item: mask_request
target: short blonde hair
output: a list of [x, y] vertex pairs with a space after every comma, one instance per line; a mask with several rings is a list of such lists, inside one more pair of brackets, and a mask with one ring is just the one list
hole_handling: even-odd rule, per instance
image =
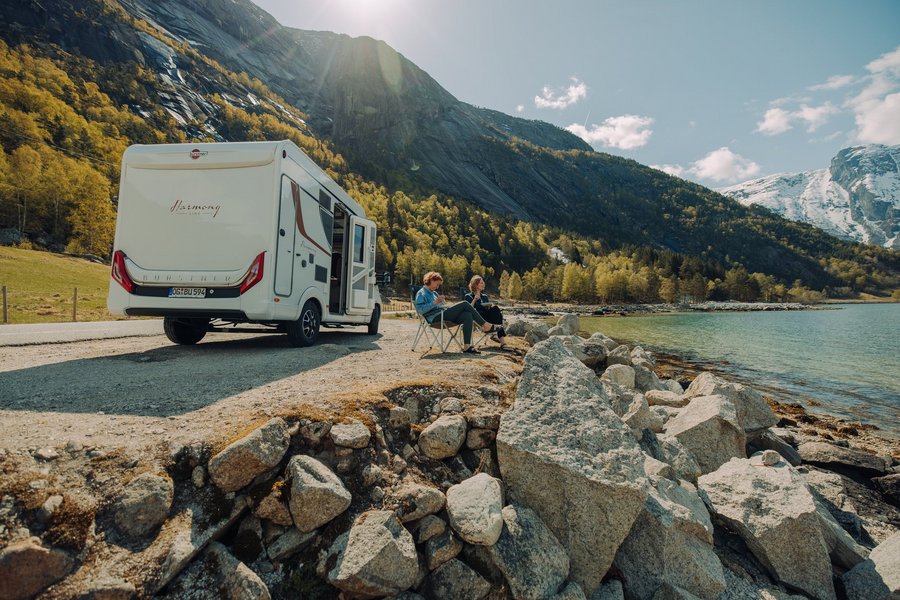
[[440, 273], [432, 271], [425, 274], [423, 278], [423, 284], [426, 285], [430, 284], [433, 280], [437, 280], [444, 281]]
[[470, 291], [473, 293], [475, 292], [475, 288], [479, 283], [485, 280], [479, 275], [474, 275], [470, 280], [468, 286]]

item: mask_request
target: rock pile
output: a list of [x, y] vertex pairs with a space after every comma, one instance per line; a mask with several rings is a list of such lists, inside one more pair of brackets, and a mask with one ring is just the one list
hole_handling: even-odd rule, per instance
[[[578, 316], [568, 315], [553, 327], [513, 323], [508, 330], [532, 342], [509, 410], [426, 389], [404, 391], [360, 419], [274, 418], [216, 452], [201, 444], [180, 449], [165, 468], [145, 469], [120, 489], [82, 535], [98, 531], [118, 545], [89, 565], [87, 548], [55, 547], [52, 536], [24, 538], [0, 550], [0, 597], [180, 598], [190, 594], [227, 598], [318, 597], [421, 599], [498, 598], [563, 600], [788, 598], [793, 593], [829, 600], [897, 597], [900, 534], [868, 538], [863, 518], [849, 518], [843, 476], [890, 482], [897, 470], [892, 460], [822, 442], [801, 443], [785, 433], [763, 397], [753, 390], [704, 372], [687, 387], [657, 377], [654, 357], [643, 348], [621, 345], [601, 334], [580, 338]], [[69, 496], [50, 495], [33, 509], [34, 531], [72, 507]], [[0, 518], [17, 503], [11, 496], [0, 500]]]

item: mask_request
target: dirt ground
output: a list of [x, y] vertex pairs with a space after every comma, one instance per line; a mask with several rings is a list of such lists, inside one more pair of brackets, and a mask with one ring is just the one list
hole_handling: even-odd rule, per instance
[[284, 335], [210, 334], [196, 346], [175, 346], [164, 336], [144, 337], [0, 348], [0, 449], [33, 449], [72, 446], [134, 450], [159, 446], [162, 441], [175, 446], [198, 441], [225, 442], [273, 416], [355, 416], [370, 403], [385, 403], [383, 392], [409, 385], [438, 385], [462, 388], [483, 386], [499, 389], [512, 385], [521, 368], [522, 347], [500, 352], [493, 342], [485, 342], [482, 355], [426, 353], [427, 344], [421, 342], [415, 352], [409, 351], [418, 325], [412, 319], [383, 319], [378, 336], [365, 335], [363, 328], [323, 329], [316, 346], [293, 349]]

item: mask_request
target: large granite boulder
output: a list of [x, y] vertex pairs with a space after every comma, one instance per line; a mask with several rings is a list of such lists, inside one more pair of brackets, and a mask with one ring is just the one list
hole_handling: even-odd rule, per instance
[[371, 598], [396, 594], [408, 589], [415, 584], [419, 571], [419, 562], [412, 536], [402, 525], [392, 511], [369, 511], [359, 516], [349, 531], [338, 537], [332, 546], [322, 566], [328, 582], [342, 590], [352, 597]]
[[652, 488], [642, 511], [616, 555], [615, 565], [622, 578], [625, 590], [629, 597], [641, 600], [651, 600], [661, 588], [667, 586], [680, 588], [699, 598], [714, 600], [725, 590], [726, 584], [722, 566], [713, 548], [713, 529], [707, 509], [691, 484], [676, 484], [668, 479], [658, 479]]
[[900, 533], [895, 533], [871, 551], [868, 560], [859, 564], [844, 574], [843, 581], [848, 600], [897, 600], [900, 596]]
[[738, 422], [746, 434], [750, 435], [776, 425], [778, 420], [766, 401], [757, 391], [740, 384], [729, 382], [709, 372], [704, 372], [697, 376], [684, 393], [688, 399], [704, 396], [721, 395], [733, 403], [736, 410]]
[[550, 338], [550, 327], [546, 324], [542, 323], [537, 325], [536, 325], [526, 332], [525, 336], [525, 340], [529, 345], [533, 346], [540, 342]]
[[505, 326], [506, 333], [511, 336], [522, 337], [533, 327], [533, 324], [522, 319], [514, 319]]
[[123, 489], [113, 506], [113, 512], [114, 520], [118, 529], [129, 536], [137, 538], [148, 534], [161, 525], [166, 519], [171, 509], [174, 496], [174, 484], [170, 478], [150, 473], [143, 473], [130, 481]]
[[678, 478], [694, 483], [701, 474], [701, 470], [695, 458], [675, 437], [665, 437], [657, 436], [652, 430], [643, 430], [640, 442], [641, 448], [652, 457], [671, 466]]
[[774, 452], [768, 451], [746, 459], [732, 459], [715, 472], [700, 476], [698, 485], [715, 515], [727, 527], [742, 537], [751, 551], [776, 579], [813, 597], [828, 600], [836, 599], [832, 578], [832, 570], [828, 547], [822, 533], [820, 517], [815, 500], [798, 472]]
[[554, 597], [568, 577], [570, 564], [564, 547], [534, 512], [526, 507], [517, 505], [507, 505], [502, 512], [504, 527], [501, 535], [496, 544], [487, 548], [489, 556], [494, 564], [502, 573], [508, 584], [513, 597], [517, 599], [540, 600]]
[[512, 500], [533, 509], [562, 543], [571, 559], [571, 576], [588, 595], [598, 586], [641, 509], [647, 494], [642, 454], [632, 432], [609, 407], [609, 399], [596, 375], [573, 356], [556, 337], [533, 347], [526, 357], [514, 404], [502, 417], [497, 439], [497, 451], [501, 472]]
[[862, 450], [846, 448], [825, 442], [812, 441], [800, 444], [798, 448], [799, 455], [804, 462], [813, 464], [830, 470], [851, 474], [859, 474], [865, 477], [875, 477], [886, 473], [885, 459]]
[[635, 372], [635, 385], [638, 390], [644, 392], [652, 390], [663, 390], [664, 388], [653, 369], [653, 365], [649, 362], [644, 360], [633, 360], [632, 365]]
[[673, 418], [665, 424], [665, 435], [676, 439], [693, 455], [703, 473], [713, 472], [732, 458], [745, 458], [746, 439], [744, 431], [738, 421], [734, 404], [721, 395], [695, 397]]
[[296, 527], [303, 532], [309, 532], [329, 522], [347, 509], [351, 502], [351, 495], [342, 482], [329, 468], [319, 461], [309, 456], [297, 455], [288, 462], [287, 471], [291, 492], [289, 503], [289, 509]]
[[273, 419], [243, 438], [231, 444], [210, 459], [208, 467], [210, 478], [217, 487], [225, 492], [237, 491], [250, 483], [258, 476], [277, 466], [286, 453], [290, 440], [287, 423], [279, 417]]
[[609, 365], [620, 364], [631, 366], [632, 362], [631, 354], [628, 346], [623, 344], [616, 347], [612, 350], [608, 352], [607, 358], [607, 362]]
[[580, 329], [580, 320], [577, 314], [564, 314], [559, 319], [556, 326], [561, 328], [565, 332], [564, 335], [575, 335]]
[[594, 341], [599, 343], [603, 345], [606, 349], [607, 353], [620, 345], [616, 341], [611, 338], [600, 332], [596, 332], [588, 338], [590, 341]]
[[448, 489], [446, 497], [449, 525], [466, 543], [489, 546], [494, 544], [500, 536], [503, 525], [501, 513], [503, 502], [502, 492], [500, 481], [485, 473], [480, 473]]
[[605, 369], [601, 377], [604, 380], [616, 385], [629, 389], [635, 389], [636, 376], [634, 368], [629, 365], [617, 364], [612, 364]]

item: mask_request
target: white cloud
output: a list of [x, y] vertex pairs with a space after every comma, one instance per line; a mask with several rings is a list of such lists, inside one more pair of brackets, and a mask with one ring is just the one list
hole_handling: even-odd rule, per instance
[[847, 105], [854, 111], [857, 128], [856, 141], [863, 143], [873, 143], [896, 144], [900, 143], [900, 46], [893, 51], [885, 54], [868, 64], [866, 68], [871, 74], [866, 77], [866, 85], [860, 93], [848, 100]]
[[525, 108], [526, 107], [522, 104], [520, 104], [516, 106], [516, 111], [517, 113], [521, 113], [524, 112]]
[[791, 113], [781, 108], [770, 108], [765, 114], [763, 120], [758, 125], [756, 131], [768, 135], [775, 135], [783, 133], [792, 128], [791, 122]]
[[756, 131], [765, 135], [777, 135], [790, 130], [793, 126], [793, 122], [799, 121], [806, 122], [807, 132], [811, 133], [827, 122], [830, 115], [840, 112], [833, 104], [827, 102], [819, 106], [811, 106], [804, 104], [796, 111], [790, 111], [780, 108], [771, 108], [766, 111], [762, 121], [758, 123]]
[[685, 169], [680, 165], [663, 164], [661, 165], [649, 165], [653, 168], [664, 172], [670, 175], [678, 177], [682, 177], [685, 171]]
[[654, 118], [627, 114], [605, 119], [601, 125], [593, 124], [588, 128], [579, 124], [573, 124], [564, 128], [591, 144], [601, 144], [605, 146], [627, 150], [645, 146], [653, 132], [649, 127], [653, 124]]
[[832, 91], [840, 89], [856, 83], [857, 78], [851, 75], [835, 75], [828, 78], [825, 83], [809, 86], [807, 89], [811, 91]]
[[560, 91], [554, 90], [548, 86], [544, 86], [540, 95], [534, 97], [534, 103], [537, 108], [547, 108], [560, 110], [572, 105], [587, 97], [587, 85], [580, 81], [575, 77], [570, 78], [573, 83]]
[[756, 163], [733, 152], [727, 147], [723, 147], [709, 153], [703, 158], [693, 163], [688, 172], [702, 179], [707, 179], [719, 182], [729, 182], [734, 183], [751, 178], [760, 172], [760, 166]]

